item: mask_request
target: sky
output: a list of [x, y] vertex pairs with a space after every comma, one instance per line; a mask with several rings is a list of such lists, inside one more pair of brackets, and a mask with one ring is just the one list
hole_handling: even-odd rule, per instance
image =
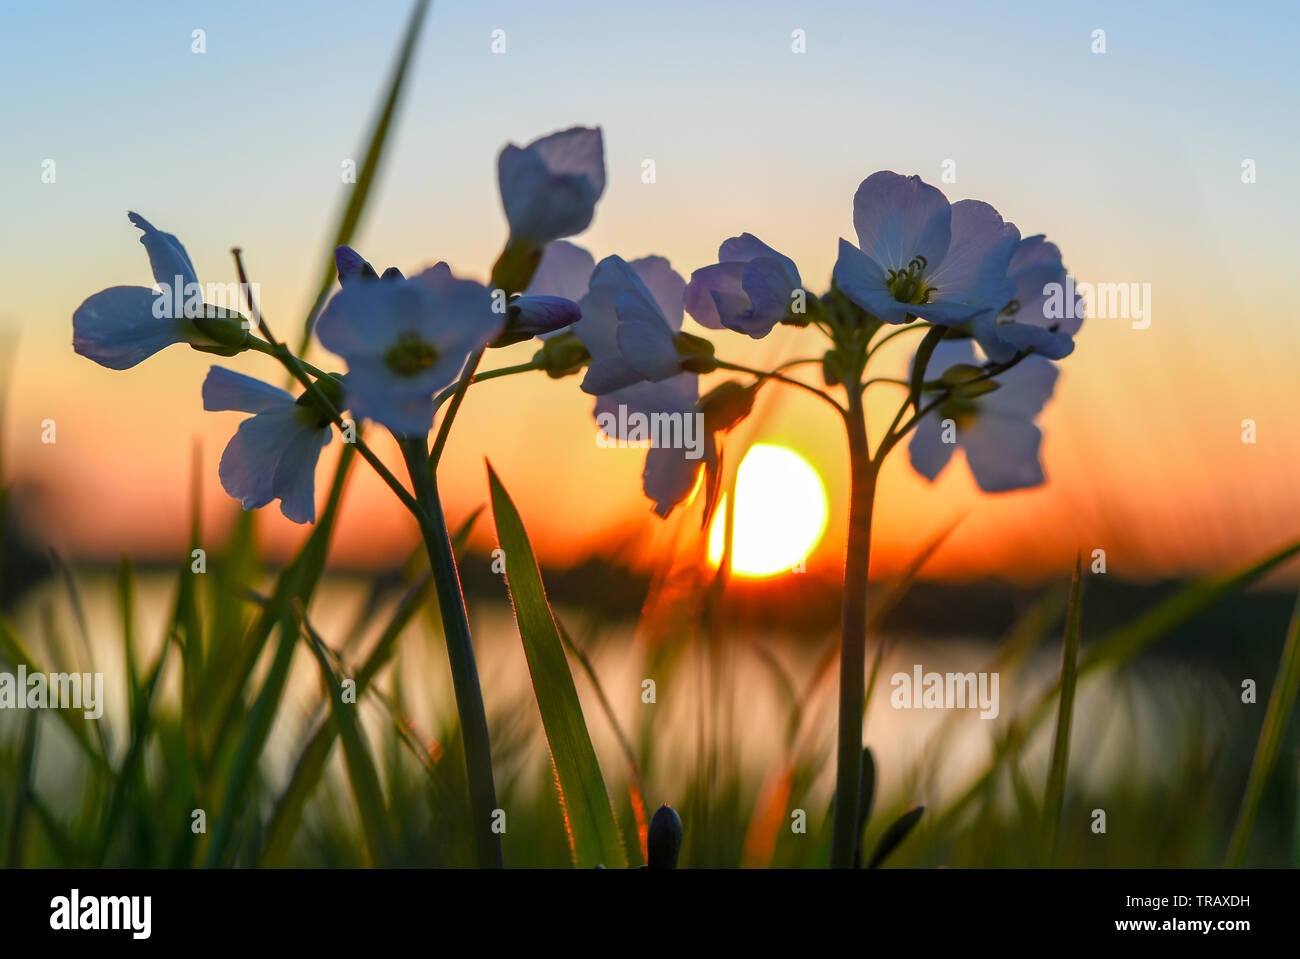
[[[414, 271], [444, 259], [460, 274], [485, 280], [506, 233], [494, 176], [498, 150], [577, 123], [603, 127], [609, 183], [591, 228], [576, 240], [598, 256], [664, 254], [683, 275], [714, 261], [722, 239], [751, 231], [795, 260], [808, 287], [825, 289], [840, 236], [852, 239], [851, 204], [858, 182], [879, 169], [918, 174], [954, 199], [983, 198], [1028, 234], [1046, 233], [1081, 282], [1135, 284], [1149, 293], [1150, 325], [1136, 330], [1129, 318], [1089, 318], [1042, 418], [1047, 485], [1016, 494], [980, 495], [959, 457], [933, 485], [915, 476], [901, 449], [886, 468], [877, 504], [874, 568], [888, 575], [954, 522], [956, 529], [926, 570], [943, 577], [1051, 578], [1100, 547], [1117, 574], [1144, 579], [1229, 568], [1300, 536], [1300, 393], [1293, 225], [1300, 214], [1300, 74], [1293, 66], [1300, 21], [1287, 3], [1257, 4], [1249, 17], [1205, 3], [809, 4], [787, 3], [434, 3], [380, 179], [354, 244], [372, 263]], [[0, 11], [0, 264], [0, 346], [12, 368], [2, 459], [26, 519], [46, 540], [76, 556], [172, 555], [183, 545], [192, 445], [201, 444], [208, 528], [228, 528], [234, 504], [218, 487], [215, 464], [240, 415], [203, 413], [198, 390], [212, 357], [174, 347], [126, 374], [101, 369], [71, 352], [71, 314], [87, 296], [112, 285], [149, 283], [148, 262], [125, 213], [133, 209], [183, 240], [203, 282], [233, 281], [232, 246], [242, 247], [270, 325], [283, 337], [300, 328], [348, 190], [340, 170], [360, 157], [410, 7], [409, 3], [55, 2]], [[592, 554], [645, 556], [699, 526], [692, 516], [657, 521], [640, 491], [641, 453], [598, 447], [589, 399], [569, 380], [533, 375], [473, 387], [448, 449], [442, 480], [452, 523], [486, 501], [485, 456], [514, 496], [544, 562], [570, 563]], [[730, 443], [775, 442], [797, 450], [824, 476], [832, 504], [829, 530], [808, 568], [834, 573], [843, 549], [846, 449], [838, 422], [813, 399], [767, 388], [757, 414]], [[360, 469], [347, 501], [335, 559], [373, 565], [403, 554], [416, 539], [390, 492]], [[720, 357], [757, 366], [823, 351], [811, 333], [783, 330], [760, 342], [714, 334]], [[289, 549], [304, 532], [266, 509], [261, 531], [272, 548]], [[230, 365], [281, 382], [267, 358], [243, 356]], [[878, 428], [897, 398], [875, 390], [868, 414]], [[503, 350], [499, 365], [527, 360], [531, 345]], [[46, 419], [56, 422], [56, 443], [41, 442]], [[1255, 443], [1243, 443], [1243, 420], [1254, 421]], [[643, 161], [654, 160], [655, 182], [642, 182]]]

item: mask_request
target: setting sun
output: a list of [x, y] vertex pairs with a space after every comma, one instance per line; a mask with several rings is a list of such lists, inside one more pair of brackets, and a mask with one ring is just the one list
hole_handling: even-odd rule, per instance
[[[807, 461], [786, 447], [770, 444], [756, 444], [746, 454], [738, 470], [732, 569], [740, 575], [766, 576], [792, 569], [809, 554], [824, 533], [828, 517], [828, 503], [821, 477]], [[720, 562], [724, 543], [727, 497], [720, 501], [710, 529], [709, 558], [715, 565]]]

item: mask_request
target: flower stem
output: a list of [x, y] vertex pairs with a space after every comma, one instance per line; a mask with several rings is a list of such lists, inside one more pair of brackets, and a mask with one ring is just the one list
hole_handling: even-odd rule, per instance
[[832, 397], [823, 391], [809, 384], [781, 374], [776, 371], [765, 371], [746, 366], [717, 359], [715, 360], [717, 368], [737, 372], [749, 374], [761, 379], [772, 379], [788, 385], [800, 388], [817, 396], [842, 413], [843, 409]]
[[421, 509], [420, 524], [432, 568], [447, 645], [453, 682], [464, 742], [475, 848], [480, 866], [498, 868], [502, 866], [500, 836], [492, 830], [493, 814], [497, 807], [491, 758], [489, 732], [463, 594], [455, 558], [434, 476], [428, 465], [429, 454], [423, 437], [403, 437], [399, 441]]
[[847, 384], [848, 407], [844, 414], [850, 454], [851, 487], [842, 612], [842, 631], [837, 749], [837, 766], [831, 868], [852, 868], [860, 839], [858, 832], [867, 633], [867, 592], [872, 518], [878, 466], [871, 461], [861, 389], [855, 384]]

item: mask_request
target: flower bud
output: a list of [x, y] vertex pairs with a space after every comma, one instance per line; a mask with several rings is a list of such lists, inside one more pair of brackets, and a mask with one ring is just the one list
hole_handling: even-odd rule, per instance
[[249, 320], [238, 312], [204, 304], [198, 315], [191, 318], [193, 323], [204, 336], [211, 340], [213, 344], [190, 341], [195, 349], [220, 355], [231, 356], [244, 350], [250, 326]]
[[575, 333], [565, 332], [545, 340], [543, 345], [533, 357], [533, 362], [551, 378], [558, 379], [577, 373], [591, 361], [591, 356]]
[[676, 867], [683, 836], [683, 829], [680, 817], [669, 805], [665, 804], [659, 807], [649, 824], [647, 844], [648, 854], [648, 865], [650, 869], [671, 869]]
[[700, 374], [710, 373], [717, 368], [713, 345], [709, 340], [689, 333], [679, 332], [672, 339], [681, 360], [681, 366], [683, 370]]
[[728, 430], [751, 413], [759, 383], [747, 386], [733, 379], [720, 384], [701, 397], [696, 406], [697, 411], [703, 414], [705, 427], [708, 432], [715, 433]]

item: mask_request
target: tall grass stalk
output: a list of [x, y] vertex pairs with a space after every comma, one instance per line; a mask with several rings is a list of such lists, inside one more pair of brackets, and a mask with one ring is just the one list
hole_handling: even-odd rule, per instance
[[1276, 764], [1300, 685], [1300, 599], [1298, 599], [1288, 630], [1279, 668], [1273, 687], [1252, 763], [1242, 804], [1230, 841], [1226, 865], [1235, 868], [1244, 865], [1254, 825], [1258, 815], [1264, 792]]
[[480, 866], [500, 868], [503, 864], [500, 835], [492, 830], [493, 813], [497, 806], [488, 725], [459, 574], [434, 475], [429, 468], [429, 454], [422, 437], [401, 439], [401, 445], [420, 510], [418, 517], [432, 569], [447, 645], [454, 690], [460, 717], [465, 750], [475, 848]]

